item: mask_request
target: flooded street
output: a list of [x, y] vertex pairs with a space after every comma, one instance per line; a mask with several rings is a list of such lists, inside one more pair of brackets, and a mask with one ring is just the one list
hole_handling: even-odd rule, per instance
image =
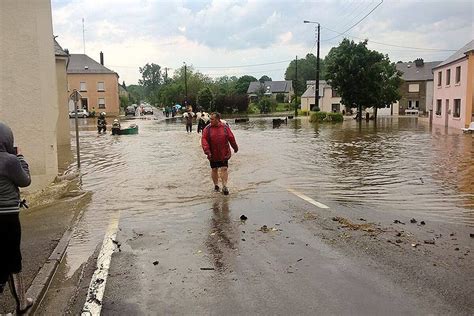
[[[60, 269], [61, 283], [84, 272], [85, 263], [96, 253], [104, 238], [104, 233], [111, 222], [117, 222], [120, 230], [119, 239], [127, 240], [129, 249], [136, 257], [117, 260], [114, 273], [125, 270], [129, 261], [141, 266], [147, 265], [137, 252], [151, 260], [151, 253], [168, 252], [170, 260], [178, 265], [186, 248], [189, 254], [200, 252], [192, 242], [181, 236], [182, 232], [196, 232], [217, 268], [227, 265], [240, 267], [242, 263], [230, 250], [238, 249], [240, 229], [234, 221], [242, 212], [263, 220], [264, 216], [254, 212], [257, 204], [282, 222], [291, 223], [291, 218], [280, 217], [276, 210], [282, 208], [282, 201], [301, 209], [288, 195], [293, 191], [327, 205], [331, 209], [348, 216], [392, 221], [400, 216], [462, 227], [474, 227], [473, 138], [455, 131], [438, 130], [413, 118], [380, 118], [377, 123], [364, 121], [361, 126], [351, 120], [338, 124], [313, 125], [305, 118], [292, 119], [274, 130], [271, 118], [250, 118], [250, 122], [237, 124], [228, 119], [239, 146], [239, 151], [229, 162], [229, 198], [221, 201], [212, 190], [209, 166], [200, 146], [200, 134], [187, 134], [180, 119], [165, 120], [159, 115], [156, 120], [151, 117], [122, 122], [122, 127], [134, 122], [139, 125], [139, 134], [124, 136], [96, 135], [94, 120], [81, 120], [81, 189], [93, 193], [74, 231]], [[144, 244], [133, 246], [134, 240], [146, 233], [168, 241], [154, 249]], [[214, 245], [212, 238], [217, 232], [220, 240], [227, 241], [222, 249]], [[67, 172], [75, 172], [76, 164], [67, 167]], [[170, 311], [190, 312], [185, 309], [174, 309], [168, 305]], [[138, 271], [138, 278], [149, 283]], [[369, 295], [363, 299], [380, 299]], [[110, 305], [108, 311], [113, 314], [114, 310]], [[114, 290], [114, 279], [109, 286]]]

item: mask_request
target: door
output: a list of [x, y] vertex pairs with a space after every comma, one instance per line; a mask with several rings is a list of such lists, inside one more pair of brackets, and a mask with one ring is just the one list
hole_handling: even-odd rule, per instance
[[88, 111], [89, 111], [88, 106], [88, 99], [86, 98], [82, 98], [81, 100], [82, 108], [87, 110]]

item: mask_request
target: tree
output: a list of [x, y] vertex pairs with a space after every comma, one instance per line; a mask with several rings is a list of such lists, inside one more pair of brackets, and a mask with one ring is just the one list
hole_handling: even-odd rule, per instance
[[[316, 80], [316, 64], [317, 58], [311, 53], [306, 55], [306, 58], [298, 59], [297, 66], [298, 77], [295, 83], [295, 78], [296, 64], [295, 60], [291, 61], [285, 72], [285, 80], [293, 80], [293, 86], [297, 88], [298, 96], [300, 96], [305, 92], [306, 88], [306, 82], [309, 80]], [[323, 80], [325, 77], [325, 61], [320, 59], [320, 80]]]
[[367, 40], [356, 44], [355, 42], [344, 39], [339, 46], [331, 49], [326, 59], [326, 77], [329, 81], [333, 89], [337, 90], [341, 97], [341, 102], [347, 106], [352, 107], [357, 107], [360, 120], [363, 107], [380, 107], [385, 105], [385, 103], [395, 101], [398, 97], [397, 91], [398, 87], [400, 75], [396, 69], [394, 64], [389, 61], [388, 57], [378, 52], [367, 49]]
[[147, 63], [144, 67], [139, 67], [139, 71], [143, 78], [139, 80], [139, 84], [145, 88], [145, 95], [149, 102], [156, 105], [159, 101], [159, 90], [163, 80], [161, 72], [161, 68], [159, 65], [152, 63], [151, 64]]
[[123, 110], [124, 109], [129, 105], [129, 98], [127, 96], [123, 95], [121, 95], [122, 96], [119, 96], [120, 106]]
[[259, 82], [264, 83], [266, 81], [272, 81], [272, 78], [268, 77], [267, 75], [263, 75], [259, 80]]
[[237, 94], [246, 94], [249, 86], [250, 82], [254, 82], [258, 80], [255, 77], [247, 75], [243, 75], [245, 76], [240, 77], [237, 81], [235, 88]]
[[129, 92], [129, 99], [130, 103], [134, 104], [138, 104], [143, 100], [145, 99], [145, 94], [144, 87], [140, 85], [131, 85], [127, 87], [127, 91]]
[[211, 111], [213, 106], [213, 102], [214, 98], [211, 89], [208, 87], [206, 87], [201, 89], [198, 93], [197, 98], [197, 103], [199, 107], [207, 111]]

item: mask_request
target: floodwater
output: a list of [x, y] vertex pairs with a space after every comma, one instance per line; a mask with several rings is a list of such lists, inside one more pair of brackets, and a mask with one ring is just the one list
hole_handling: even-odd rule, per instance
[[[236, 124], [229, 120], [240, 148], [230, 161], [230, 195], [245, 199], [247, 192], [265, 188], [277, 192], [292, 188], [328, 205], [363, 209], [367, 212], [386, 212], [390, 214], [415, 214], [429, 220], [474, 226], [474, 190], [473, 137], [454, 130], [432, 127], [413, 118], [380, 118], [376, 124], [372, 121], [359, 124], [352, 120], [339, 124], [311, 124], [307, 118], [298, 118], [273, 129], [271, 118], [251, 118], [249, 122]], [[180, 119], [164, 120], [161, 116], [122, 122], [123, 127], [132, 122], [139, 125], [139, 135], [96, 135], [94, 119], [80, 119], [81, 169], [81, 188], [92, 193], [92, 197], [75, 232], [66, 255], [70, 276], [89, 258], [100, 243], [110, 218], [121, 212], [123, 218], [128, 216], [139, 217], [146, 221], [148, 213], [171, 212], [175, 206], [197, 205], [208, 199], [213, 187], [209, 174], [210, 169], [200, 146], [200, 137], [197, 133], [187, 134]], [[67, 167], [68, 173], [76, 170], [75, 163]], [[75, 141], [72, 137], [72, 151], [75, 156]], [[71, 120], [71, 136], [74, 128], [74, 120]]]

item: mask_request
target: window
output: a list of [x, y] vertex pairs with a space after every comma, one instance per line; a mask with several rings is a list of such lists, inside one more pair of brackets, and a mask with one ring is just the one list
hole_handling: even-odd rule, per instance
[[436, 115], [441, 115], [442, 101], [441, 99], [437, 99], [436, 106]]
[[453, 117], [459, 118], [461, 113], [461, 99], [454, 99], [454, 110]]
[[460, 83], [461, 77], [461, 66], [457, 66], [459, 67], [456, 67], [455, 79], [455, 83], [457, 84]]
[[449, 106], [449, 99], [446, 99], [445, 101], [446, 107], [446, 111], [447, 111], [446, 115], [449, 115], [451, 112]]
[[105, 91], [105, 86], [104, 82], [98, 82], [97, 85], [97, 90], [100, 91]]
[[446, 85], [450, 85], [450, 81], [451, 69], [447, 69], [446, 72]]
[[80, 91], [87, 91], [87, 87], [86, 82], [80, 82]]
[[419, 92], [419, 84], [409, 84], [408, 88], [408, 92]]
[[98, 101], [98, 105], [99, 109], [104, 109], [106, 108], [105, 103], [105, 98], [99, 98]]
[[419, 108], [419, 100], [409, 100], [408, 103], [408, 109], [414, 109], [418, 110]]
[[442, 83], [442, 73], [440, 70], [438, 73], [438, 82], [437, 86], [440, 87], [441, 87]]
[[340, 97], [340, 96], [337, 91], [338, 90], [332, 89], [332, 97]]

